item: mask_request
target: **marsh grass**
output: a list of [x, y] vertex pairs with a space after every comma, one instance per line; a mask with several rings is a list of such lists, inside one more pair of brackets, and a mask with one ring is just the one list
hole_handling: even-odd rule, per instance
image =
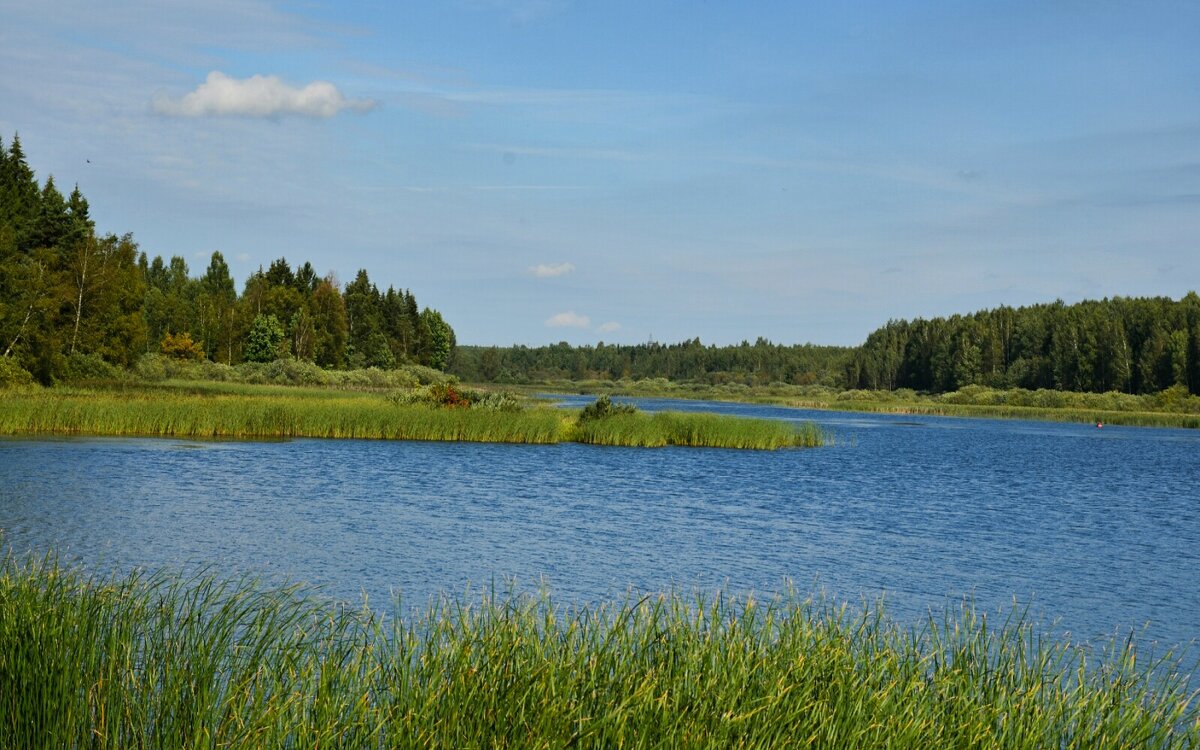
[[816, 385], [801, 386], [776, 383], [754, 386], [735, 384], [719, 385], [671, 382], [661, 379], [641, 380], [555, 382], [536, 387], [514, 387], [517, 391], [538, 393], [549, 391], [662, 398], [674, 398], [782, 405], [797, 408], [864, 412], [1036, 420], [1158, 427], [1200, 428], [1200, 396], [1190, 395], [1182, 385], [1151, 394], [1089, 393], [1049, 390], [1001, 389], [969, 384], [958, 391], [940, 394], [922, 394], [909, 389], [887, 390], [842, 390]]
[[0, 745], [7, 747], [181, 748], [186, 747], [781, 747], [1184, 748], [1200, 743], [1200, 713], [1172, 656], [1146, 664], [1132, 643], [1116, 643], [1102, 661], [1061, 641], [1044, 640], [1018, 615], [998, 624], [967, 606], [913, 629], [895, 625], [877, 605], [855, 610], [787, 592], [770, 600], [666, 594], [572, 610], [554, 605], [548, 596], [490, 592], [478, 599], [448, 598], [433, 602], [424, 614], [405, 620], [322, 601], [311, 590], [163, 575], [104, 578], [61, 567], [52, 559], [19, 561], [7, 555], [0, 564]]
[[423, 403], [398, 403], [385, 394], [300, 387], [203, 382], [131, 387], [39, 389], [7, 393], [0, 401], [0, 434], [54, 434], [204, 438], [284, 438], [307, 437], [526, 443], [556, 443], [571, 440], [623, 446], [683, 445], [744, 448], [776, 448], [799, 445], [819, 445], [820, 433], [813, 427], [798, 431], [786, 423], [705, 415], [655, 415], [651, 418], [608, 424], [601, 429], [578, 430], [569, 416], [552, 407], [511, 408], [443, 408]]
[[49, 390], [6, 401], [0, 408], [0, 431], [8, 434], [35, 433], [166, 436], [204, 438], [233, 437], [301, 437], [549, 443], [558, 441], [559, 417], [548, 409], [532, 409], [517, 413], [395, 405], [376, 394], [296, 394], [277, 386], [275, 393], [210, 393], [204, 394], [153, 391], [105, 392], [60, 392]]
[[647, 413], [635, 412], [614, 414], [600, 419], [581, 421], [574, 427], [572, 439], [578, 442], [602, 445], [628, 445], [654, 447], [671, 445], [682, 446], [772, 450], [787, 447], [815, 447], [823, 444], [823, 435], [815, 425], [807, 424], [796, 426], [780, 421], [760, 419], [732, 418], [709, 414], [670, 412]]

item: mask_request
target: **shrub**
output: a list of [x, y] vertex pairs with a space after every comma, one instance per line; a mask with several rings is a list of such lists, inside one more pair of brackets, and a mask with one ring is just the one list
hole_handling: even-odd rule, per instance
[[429, 386], [429, 400], [436, 405], [449, 408], [470, 408], [472, 401], [472, 393], [458, 389], [451, 383], [438, 383]]
[[504, 412], [514, 412], [522, 410], [523, 404], [516, 395], [508, 392], [490, 392], [483, 395], [472, 403], [472, 408]]
[[147, 381], [160, 381], [166, 379], [168, 375], [166, 364], [166, 359], [162, 354], [146, 353], [139, 358], [135, 364], [133, 369], [136, 376], [140, 379]]
[[409, 364], [401, 367], [399, 371], [403, 372], [416, 379], [418, 384], [423, 385], [428, 385], [457, 382], [457, 379], [439, 370], [426, 366], [414, 364]]
[[397, 390], [389, 394], [388, 398], [392, 403], [403, 406], [418, 405], [441, 408], [476, 408], [485, 410], [514, 412], [522, 409], [521, 403], [515, 395], [506, 393], [485, 393], [469, 389], [450, 383], [439, 383], [423, 387], [410, 388]]
[[377, 367], [342, 371], [332, 371], [328, 373], [332, 379], [332, 383], [345, 387], [382, 388], [416, 388], [419, 384], [418, 379], [406, 370], [384, 370]]
[[278, 359], [266, 365], [265, 373], [269, 382], [277, 384], [290, 385], [324, 385], [329, 383], [330, 379], [325, 371], [314, 363], [292, 359]]
[[67, 357], [63, 373], [63, 378], [68, 381], [107, 380], [115, 380], [122, 378], [123, 370], [106, 361], [98, 354], [84, 354], [76, 351]]
[[0, 389], [26, 387], [32, 385], [33, 381], [32, 375], [18, 364], [14, 357], [0, 357]]
[[205, 360], [205, 353], [200, 342], [193, 341], [189, 332], [174, 334], [167, 332], [160, 342], [160, 351], [165, 355], [176, 359], [201, 361]]
[[602, 395], [592, 404], [585, 407], [580, 413], [579, 422], [602, 419], [616, 415], [637, 413], [637, 408], [632, 404], [614, 404], [608, 395]]

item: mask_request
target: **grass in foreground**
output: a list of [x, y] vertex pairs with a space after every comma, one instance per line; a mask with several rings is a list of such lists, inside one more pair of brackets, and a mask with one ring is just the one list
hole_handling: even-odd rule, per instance
[[186, 747], [795, 747], [1133, 747], [1182, 748], [1200, 745], [1200, 712], [1172, 658], [1141, 664], [1131, 643], [1113, 648], [1100, 667], [1078, 648], [1041, 638], [1018, 618], [999, 627], [969, 608], [915, 630], [897, 627], [875, 607], [856, 613], [789, 594], [767, 601], [663, 595], [576, 611], [556, 608], [546, 596], [485, 596], [477, 603], [443, 599], [416, 620], [405, 621], [321, 603], [303, 590], [165, 576], [96, 578], [48, 561], [5, 559], [0, 564], [0, 746], [9, 747], [181, 748]]
[[797, 429], [786, 423], [711, 415], [663, 414], [626, 419], [601, 419], [585, 429], [575, 416], [550, 407], [513, 408], [505, 401], [502, 409], [448, 408], [391, 397], [384, 393], [263, 385], [174, 383], [169, 385], [9, 390], [0, 401], [0, 434], [64, 434], [126, 436], [166, 436], [192, 438], [282, 438], [305, 437], [526, 443], [582, 442], [624, 446], [654, 446], [671, 445], [766, 449], [821, 445], [822, 435], [813, 425]]

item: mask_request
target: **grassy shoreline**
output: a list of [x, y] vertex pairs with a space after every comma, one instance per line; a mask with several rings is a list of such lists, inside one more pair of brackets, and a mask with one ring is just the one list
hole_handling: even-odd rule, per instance
[[818, 386], [792, 386], [781, 384], [758, 386], [716, 386], [652, 380], [648, 381], [554, 381], [539, 385], [516, 386], [517, 391], [529, 394], [551, 392], [621, 396], [639, 398], [667, 398], [774, 405], [819, 410], [982, 418], [1018, 419], [1156, 427], [1200, 429], [1200, 398], [1179, 389], [1141, 396], [1119, 393], [1096, 394], [1055, 391], [1002, 390], [971, 386], [956, 392], [934, 395], [916, 393], [912, 391], [839, 391]]
[[320, 601], [308, 590], [160, 574], [97, 578], [49, 560], [5, 558], [0, 561], [0, 745], [7, 747], [668, 747], [781, 747], [805, 744], [827, 747], [1195, 747], [1200, 741], [1200, 711], [1174, 656], [1145, 662], [1132, 642], [1114, 643], [1100, 664], [1084, 649], [1043, 638], [1017, 615], [999, 623], [966, 607], [912, 628], [897, 626], [878, 606], [852, 610], [790, 592], [768, 599], [666, 594], [572, 610], [554, 605], [547, 595], [491, 594], [477, 601], [443, 599], [409, 620]]
[[823, 443], [823, 435], [814, 425], [791, 426], [780, 422], [700, 414], [632, 414], [583, 424], [574, 413], [547, 407], [515, 408], [500, 410], [444, 407], [404, 402], [381, 392], [197, 382], [185, 382], [137, 386], [8, 390], [0, 404], [0, 435], [31, 435], [162, 436], [189, 438], [338, 438], [490, 442], [542, 444], [573, 442], [618, 446], [658, 447], [664, 445], [772, 450], [787, 447], [816, 447]]

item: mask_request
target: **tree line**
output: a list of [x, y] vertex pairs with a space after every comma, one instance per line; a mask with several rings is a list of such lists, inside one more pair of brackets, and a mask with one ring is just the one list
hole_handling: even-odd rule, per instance
[[953, 392], [969, 385], [1100, 393], [1113, 391], [1140, 394], [1181, 387], [1200, 395], [1200, 297], [1193, 291], [1181, 299], [1117, 297], [1068, 305], [1061, 301], [1015, 308], [1003, 306], [966, 315], [886, 322], [857, 347], [775, 344], [763, 339], [723, 347], [702, 345], [699, 339], [673, 344], [571, 346], [565, 342], [541, 347], [459, 347], [451, 371], [472, 381], [511, 382], [600, 379], [604, 380], [662, 378], [719, 385], [728, 383], [817, 385], [846, 389], [891, 390], [906, 388], [929, 393]]
[[760, 337], [752, 344], [746, 341], [734, 346], [703, 345], [698, 338], [674, 344], [652, 342], [630, 345], [600, 344], [573, 347], [565, 342], [541, 347], [514, 346], [510, 347], [459, 346], [451, 371], [466, 380], [493, 382], [527, 382], [543, 380], [630, 379], [662, 378], [720, 385], [730, 383], [757, 385], [778, 382], [800, 385], [816, 384], [836, 387], [843, 383], [845, 370], [853, 350], [847, 347], [812, 345], [780, 345]]
[[1177, 301], [1167, 298], [1113, 298], [1066, 305], [1062, 301], [1016, 308], [1006, 306], [945, 318], [890, 321], [875, 331], [854, 352], [847, 369], [848, 388], [879, 389], [909, 388], [929, 392], [949, 392], [974, 383], [999, 388], [1055, 389], [1064, 391], [1150, 393], [1181, 385], [1194, 394], [1200, 393], [1200, 297], [1193, 291]]
[[410, 362], [445, 369], [456, 346], [454, 331], [437, 310], [420, 308], [410, 290], [391, 287], [381, 292], [364, 269], [342, 288], [332, 274], [321, 277], [308, 261], [294, 268], [283, 257], [249, 275], [240, 296], [222, 253], [214, 252], [203, 274], [193, 278], [183, 257], [151, 257], [139, 250], [131, 235], [98, 234], [78, 185], [64, 198], [51, 175], [40, 186], [16, 136], [6, 148], [0, 140], [0, 346], [3, 354], [46, 384], [60, 378], [76, 357], [96, 357], [126, 368], [147, 352], [233, 364], [293, 357], [329, 368], [393, 367]]

